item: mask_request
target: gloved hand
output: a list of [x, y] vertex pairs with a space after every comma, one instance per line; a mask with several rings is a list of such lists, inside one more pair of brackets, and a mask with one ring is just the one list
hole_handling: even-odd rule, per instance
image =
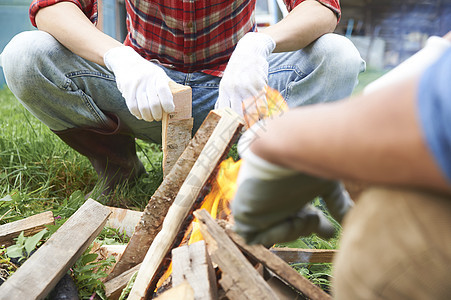
[[166, 74], [163, 69], [159, 67], [155, 64], [146, 60], [130, 47], [126, 46], [119, 46], [111, 49], [105, 53], [104, 58], [105, 64], [109, 70], [113, 72], [116, 78], [116, 82], [119, 89], [126, 101], [126, 104], [131, 113], [138, 119], [143, 119], [150, 122], [154, 120], [161, 120], [163, 112], [170, 113], [174, 111], [175, 107], [172, 94], [169, 87], [169, 82], [172, 81]]
[[340, 223], [348, 210], [353, 206], [353, 202], [340, 182], [318, 178], [273, 164], [259, 157], [248, 148], [253, 138], [250, 129], [243, 135], [238, 144], [238, 152], [243, 160], [237, 182], [237, 190], [234, 198], [231, 203], [231, 208], [235, 223], [234, 230], [244, 238], [248, 244], [262, 244], [268, 247], [276, 243], [286, 242], [294, 240], [300, 236], [306, 236], [316, 232], [320, 237], [328, 238], [333, 237], [335, 233], [335, 228], [321, 211], [310, 204], [313, 199], [319, 196], [324, 200], [332, 216]]
[[219, 95], [215, 107], [216, 108], [230, 107], [241, 116], [243, 116], [242, 107], [242, 101], [251, 97], [256, 97], [258, 93], [263, 91], [268, 81], [268, 64], [267, 59], [274, 49], [276, 45], [275, 41], [267, 34], [252, 32], [243, 36], [239, 41], [229, 60], [219, 87]]

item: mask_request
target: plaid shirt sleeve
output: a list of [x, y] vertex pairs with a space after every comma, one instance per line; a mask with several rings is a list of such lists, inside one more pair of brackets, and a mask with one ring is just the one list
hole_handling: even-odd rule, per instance
[[30, 6], [29, 11], [29, 15], [32, 25], [36, 27], [35, 17], [37, 12], [42, 8], [61, 2], [71, 2], [77, 5], [91, 21], [91, 22], [96, 23], [97, 21], [97, 0], [33, 0]]
[[[318, 2], [322, 4], [327, 7], [333, 11], [337, 18], [337, 21], [339, 21], [341, 16], [341, 10], [339, 2], [339, 0], [315, 0]], [[288, 10], [289, 11], [290, 11], [295, 7], [302, 2], [306, 1], [304, 0], [284, 0], [284, 2]]]

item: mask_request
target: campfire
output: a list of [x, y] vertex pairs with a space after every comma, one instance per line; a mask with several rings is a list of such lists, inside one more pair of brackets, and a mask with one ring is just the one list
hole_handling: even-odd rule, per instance
[[[230, 109], [212, 111], [192, 139], [187, 142], [183, 150], [174, 146], [184, 144], [170, 140], [174, 137], [166, 136], [163, 140], [163, 149], [175, 149], [179, 152], [176, 157], [166, 154], [164, 161], [170, 164], [170, 169], [166, 168], [163, 182], [151, 198], [144, 211], [131, 221], [135, 226], [129, 242], [120, 252], [116, 263], [105, 280], [106, 296], [111, 299], [118, 299], [125, 287], [134, 280], [128, 299], [232, 299], [319, 299], [329, 299], [329, 295], [303, 277], [288, 265], [289, 257], [294, 255], [298, 262], [311, 262], [319, 258], [323, 262], [330, 262], [332, 254], [321, 251], [294, 249], [286, 251], [275, 249], [270, 250], [260, 245], [248, 246], [230, 229], [233, 223], [228, 204], [233, 198], [236, 187], [236, 180], [241, 162], [226, 157], [245, 126], [249, 128], [261, 119], [278, 115], [286, 110], [287, 106], [278, 92], [269, 88], [259, 96], [244, 102], [245, 121]], [[56, 270], [50, 268], [48, 281], [42, 284], [43, 289], [20, 295], [21, 299], [38, 298], [46, 294], [78, 256], [92, 241], [104, 225], [111, 211], [117, 214], [117, 209], [112, 210], [90, 199], [58, 231], [26, 262], [1, 288], [5, 291], [11, 290], [27, 280], [27, 266], [48, 261], [44, 251], [51, 251], [53, 239], [66, 239], [65, 244], [58, 240], [60, 247], [73, 248], [73, 252], [65, 251], [65, 264]], [[89, 213], [89, 218], [96, 221], [91, 224], [77, 246], [67, 237], [86, 217]], [[193, 123], [188, 119], [170, 115], [163, 122], [167, 128], [164, 133], [178, 132], [169, 127]], [[191, 96], [184, 90], [179, 94], [186, 98]], [[127, 211], [119, 219], [124, 222]]]

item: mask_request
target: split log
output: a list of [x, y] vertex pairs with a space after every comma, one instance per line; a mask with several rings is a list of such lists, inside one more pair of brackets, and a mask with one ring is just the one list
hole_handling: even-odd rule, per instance
[[256, 270], [243, 254], [228, 236], [222, 227], [221, 228], [205, 209], [197, 210], [194, 214], [199, 222], [200, 230], [207, 244], [210, 255], [212, 259], [219, 267], [223, 273], [223, 277], [220, 281], [220, 283], [226, 293], [227, 297], [232, 300], [239, 299], [267, 299], [269, 300], [278, 299], [274, 292]]
[[44, 229], [46, 225], [54, 224], [54, 217], [52, 212], [50, 211], [34, 215], [24, 219], [8, 223], [0, 226], [0, 245], [8, 246], [13, 244], [13, 239], [19, 236], [23, 230], [25, 236], [29, 236], [34, 234]]
[[128, 270], [137, 264], [142, 262], [152, 242], [161, 228], [164, 219], [177, 194], [211, 135], [221, 119], [220, 115], [213, 111], [211, 111], [177, 162], [163, 181], [150, 200], [144, 211], [124, 252], [120, 259], [113, 268], [112, 272], [108, 275], [107, 280], [109, 280]]
[[200, 241], [195, 243], [176, 248], [172, 250], [172, 282], [174, 286], [182, 283], [186, 279], [190, 285], [194, 290], [194, 299], [211, 300], [217, 299], [217, 289], [216, 276], [211, 261], [210, 257], [207, 252], [205, 241]]
[[247, 245], [241, 237], [230, 229], [225, 229], [228, 235], [240, 248], [244, 252], [252, 258], [257, 260], [287, 283], [311, 299], [332, 299], [329, 295], [298, 273], [283, 260], [261, 245]]
[[173, 95], [173, 98], [175, 109], [173, 113], [164, 113], [162, 119], [162, 141], [163, 161], [162, 159], [163, 173], [164, 178], [168, 174], [188, 144], [192, 136], [193, 119], [192, 116], [192, 92], [191, 87], [170, 82], [169, 86]]
[[23, 265], [5, 282], [0, 287], [0, 299], [16, 300], [31, 299], [44, 299], [48, 294], [100, 232], [103, 228], [110, 213], [108, 208], [89, 198], [31, 257], [27, 259]]
[[141, 265], [142, 264], [139, 264], [126, 271], [112, 279], [104, 283], [106, 297], [111, 300], [115, 300], [119, 298], [123, 290], [126, 286], [130, 280], [134, 273], [138, 271]]
[[113, 207], [108, 207], [112, 212], [107, 221], [106, 226], [119, 230], [119, 232], [124, 233], [129, 237], [133, 235], [135, 228], [141, 218], [143, 213], [139, 211], [132, 210]]
[[308, 249], [286, 248], [271, 248], [270, 251], [288, 263], [332, 263], [334, 257], [338, 252], [338, 250], [328, 249]]
[[[192, 168], [189, 174], [180, 189], [164, 220], [161, 230], [156, 237], [150, 247], [144, 259], [129, 297], [130, 300], [135, 299], [144, 299], [151, 290], [152, 292], [158, 280], [156, 277], [165, 257], [167, 256], [180, 229], [186, 218], [191, 210], [193, 205], [203, 188], [221, 160], [226, 156], [231, 145], [235, 140], [243, 125], [242, 118], [230, 109], [225, 109], [220, 112], [221, 118]], [[168, 177], [173, 173], [175, 166], [168, 176]]]
[[187, 281], [185, 281], [180, 284], [176, 286], [175, 286], [162, 294], [155, 299], [156, 300], [175, 300], [173, 299], [182, 300], [194, 300], [194, 291], [193, 289]]

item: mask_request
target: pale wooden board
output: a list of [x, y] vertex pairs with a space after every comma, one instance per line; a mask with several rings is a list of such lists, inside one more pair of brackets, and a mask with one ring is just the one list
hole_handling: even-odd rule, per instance
[[113, 207], [108, 207], [112, 212], [107, 221], [106, 226], [111, 228], [118, 229], [120, 233], [125, 233], [129, 238], [133, 235], [135, 228], [142, 216], [143, 212], [126, 209]]
[[0, 245], [10, 246], [13, 242], [13, 239], [17, 237], [23, 230], [25, 236], [29, 236], [34, 234], [44, 229], [45, 225], [49, 225], [54, 224], [54, 217], [52, 211], [47, 211], [24, 219], [12, 222], [6, 224], [0, 225]]
[[108, 208], [89, 198], [28, 260], [4, 283], [0, 287], [0, 299], [5, 300], [43, 299], [47, 295], [99, 233], [103, 228], [110, 213]]
[[309, 298], [314, 300], [319, 299], [331, 299], [331, 297], [326, 293], [297, 272], [283, 260], [261, 245], [247, 245], [241, 237], [230, 229], [227, 229], [226, 232], [235, 243], [248, 255], [258, 261], [286, 282], [301, 292]]
[[164, 178], [161, 184], [150, 200], [144, 211], [124, 252], [120, 259], [115, 265], [112, 271], [106, 279], [109, 280], [128, 270], [137, 264], [142, 262], [152, 242], [161, 228], [164, 219], [169, 209], [181, 187], [217, 125], [221, 117], [217, 112], [213, 111], [209, 114], [171, 171], [169, 175]]
[[217, 299], [217, 285], [215, 273], [206, 247], [205, 241], [202, 241], [172, 249], [172, 279], [173, 285], [177, 285], [183, 283], [184, 280], [187, 280], [191, 287], [194, 289], [195, 299], [199, 299], [210, 300]]
[[144, 259], [129, 297], [130, 300], [135, 299], [144, 299], [147, 295], [152, 282], [156, 280], [155, 276], [164, 258], [168, 254], [181, 226], [205, 184], [228, 149], [243, 125], [242, 118], [230, 109], [227, 108], [222, 111], [220, 120], [184, 182], [179, 191], [164, 220], [161, 231], [157, 235], [150, 247]]
[[338, 250], [330, 249], [309, 249], [287, 248], [271, 248], [270, 251], [288, 263], [332, 263], [334, 257], [338, 252]]
[[192, 134], [193, 121], [192, 116], [192, 91], [190, 87], [170, 82], [170, 86], [175, 107], [174, 113], [164, 113], [162, 120], [162, 144], [163, 158], [162, 162], [163, 168], [163, 176], [166, 176], [170, 171], [188, 144]]
[[[200, 230], [208, 246], [208, 250], [213, 262], [217, 264], [222, 272], [226, 274], [225, 278], [227, 285], [223, 287], [228, 297], [233, 297], [232, 300], [237, 299], [247, 299], [251, 300], [258, 299], [266, 299], [270, 300], [277, 299], [275, 292], [270, 287], [225, 232], [210, 215], [206, 210], [197, 210], [194, 214], [198, 218]], [[237, 294], [239, 297], [235, 298]]]
[[187, 281], [184, 281], [184, 282], [174, 287], [163, 293], [154, 300], [193, 300], [195, 299], [194, 295], [194, 291], [193, 289]]

